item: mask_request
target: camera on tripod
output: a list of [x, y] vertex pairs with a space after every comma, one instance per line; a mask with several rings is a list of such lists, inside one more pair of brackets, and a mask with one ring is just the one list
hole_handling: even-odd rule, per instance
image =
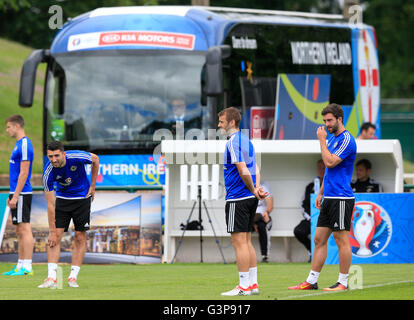
[[[209, 165], [191, 165], [191, 172], [190, 181], [188, 181], [188, 165], [180, 165], [180, 201], [188, 201], [188, 189], [190, 189], [190, 200], [194, 201], [191, 211], [187, 219], [185, 224], [181, 224], [183, 232], [178, 244], [174, 257], [171, 262], [173, 264], [181, 246], [186, 230], [192, 230], [188, 227], [194, 225], [200, 232], [200, 262], [203, 262], [203, 238], [202, 234], [204, 229], [202, 225], [202, 204], [203, 204], [217, 244], [222, 256], [224, 263], [226, 263], [223, 252], [218, 239], [209, 213], [206, 205], [205, 200], [218, 200], [219, 178], [219, 165], [211, 165], [211, 181], [209, 178]], [[199, 210], [198, 220], [194, 220], [190, 222], [192, 215], [197, 204]], [[199, 181], [199, 167], [201, 167], [201, 178]]]

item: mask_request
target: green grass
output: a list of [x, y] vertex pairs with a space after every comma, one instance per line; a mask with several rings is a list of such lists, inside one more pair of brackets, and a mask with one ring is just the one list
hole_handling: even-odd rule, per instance
[[18, 100], [21, 69], [25, 60], [33, 50], [33, 49], [11, 41], [0, 38], [0, 128], [4, 128], [0, 132], [0, 174], [7, 174], [9, 169], [9, 163], [10, 153], [16, 141], [10, 138], [5, 131], [5, 121], [10, 115], [17, 114], [21, 114], [24, 118], [26, 123], [25, 128], [26, 134], [32, 141], [35, 151], [35, 158], [33, 168], [33, 173], [41, 173], [43, 168], [42, 151], [42, 113], [43, 89], [45, 70], [45, 64], [40, 64], [37, 73], [34, 100], [34, 105], [30, 108], [21, 108], [18, 104]]
[[[64, 284], [61, 290], [40, 289], [36, 288], [47, 277], [47, 264], [34, 264], [35, 275], [31, 276], [12, 277], [0, 275], [0, 300], [20, 299], [25, 300], [140, 300], [225, 300], [219, 293], [232, 289], [238, 282], [237, 269], [235, 264], [177, 264], [132, 265], [128, 264], [98, 265], [82, 265], [78, 280], [80, 288], [69, 288], [65, 283], [71, 269], [69, 265], [62, 265]], [[309, 291], [291, 291], [286, 287], [298, 284], [306, 279], [310, 269], [310, 264], [304, 263], [272, 263], [266, 264], [260, 263], [258, 267], [258, 278], [261, 292], [260, 296], [240, 297], [225, 297], [226, 300], [274, 300], [279, 299], [356, 300], [366, 299], [371, 300], [393, 299], [398, 300], [414, 300], [414, 266], [410, 264], [389, 264], [361, 265], [363, 272], [363, 289], [337, 293], [326, 293], [321, 290]], [[338, 265], [326, 265], [323, 270], [319, 279], [319, 288], [330, 286], [337, 281], [338, 274]], [[13, 266], [8, 263], [0, 263], [0, 273], [7, 271]]]

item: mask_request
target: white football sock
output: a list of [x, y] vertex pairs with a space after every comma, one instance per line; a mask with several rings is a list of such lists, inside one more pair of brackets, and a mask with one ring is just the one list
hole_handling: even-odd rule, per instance
[[81, 267], [72, 265], [71, 268], [71, 272], [69, 276], [69, 278], [73, 278], [77, 279], [78, 274], [80, 270], [80, 268]]
[[18, 269], [18, 270], [22, 268], [23, 266], [23, 261], [25, 260], [21, 259], [18, 259], [17, 266], [16, 264], [16, 269]]
[[57, 276], [57, 267], [58, 267], [56, 263], [48, 263], [48, 278], [52, 278], [52, 279], [56, 280]]
[[306, 281], [307, 282], [310, 284], [313, 284], [317, 283], [320, 273], [321, 272], [318, 272], [311, 270]]
[[258, 283], [257, 280], [257, 267], [252, 267], [254, 268], [249, 268], [249, 281], [250, 285], [253, 285]]
[[31, 270], [32, 272], [32, 260], [30, 259], [26, 259], [24, 260], [23, 261], [23, 266], [26, 270], [30, 272]]
[[346, 287], [348, 287], [348, 278], [349, 274], [345, 274], [339, 273], [338, 282], [340, 283]]
[[249, 272], [239, 272], [239, 285], [244, 289], [248, 289], [249, 287]]

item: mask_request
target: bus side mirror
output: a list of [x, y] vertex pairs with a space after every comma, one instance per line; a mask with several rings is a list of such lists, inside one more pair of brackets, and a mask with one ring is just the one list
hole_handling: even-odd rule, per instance
[[32, 52], [29, 56], [24, 63], [21, 73], [20, 81], [19, 104], [22, 107], [31, 107], [33, 103], [34, 90], [35, 86], [36, 74], [37, 68], [39, 63], [43, 62], [47, 62], [50, 55], [49, 50], [41, 49], [37, 49]]
[[217, 96], [223, 94], [223, 86], [222, 59], [229, 57], [231, 53], [231, 47], [228, 45], [220, 45], [222, 46], [211, 47], [208, 51], [206, 58], [206, 66], [205, 75], [206, 79], [205, 88], [205, 94], [208, 96]]

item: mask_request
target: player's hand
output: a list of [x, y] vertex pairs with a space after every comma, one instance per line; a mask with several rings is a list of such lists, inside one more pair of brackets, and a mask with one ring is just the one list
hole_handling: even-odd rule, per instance
[[326, 131], [325, 126], [320, 126], [319, 128], [318, 126], [317, 132], [317, 136], [319, 140], [325, 141], [327, 136], [327, 132]]
[[321, 209], [321, 205], [323, 196], [322, 194], [318, 194], [315, 200], [315, 207], [320, 210]]
[[89, 198], [87, 197], [91, 197], [91, 201], [95, 200], [94, 199], [95, 193], [95, 188], [91, 187], [90, 188], [86, 197]]
[[269, 193], [264, 191], [262, 187], [256, 187], [254, 191], [254, 195], [255, 195], [257, 199], [262, 200], [266, 198], [269, 194]]
[[7, 206], [8, 206], [12, 209], [16, 209], [17, 205], [17, 200], [18, 202], [17, 198], [13, 197], [11, 198], [13, 199], [7, 199]]
[[49, 232], [48, 243], [49, 247], [51, 247], [51, 248], [55, 246], [56, 246], [57, 242], [57, 236], [55, 231], [51, 231]]

